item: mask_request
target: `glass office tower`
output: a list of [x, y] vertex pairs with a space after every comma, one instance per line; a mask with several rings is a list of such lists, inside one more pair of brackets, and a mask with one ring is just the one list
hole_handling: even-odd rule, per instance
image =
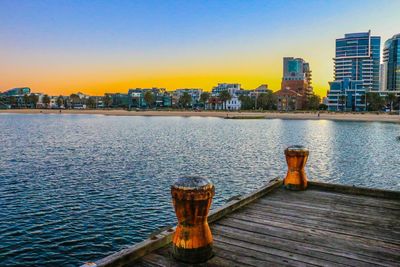
[[383, 53], [383, 59], [384, 71], [385, 71], [384, 75], [384, 79], [383, 86], [385, 91], [400, 91], [400, 34], [398, 34], [389, 39], [385, 42]]
[[330, 83], [330, 89], [328, 92], [328, 109], [332, 111], [340, 110], [347, 111], [360, 111], [365, 110], [364, 96], [367, 91], [379, 91], [380, 45], [380, 36], [371, 36], [370, 30], [369, 32], [345, 34], [344, 38], [336, 39], [336, 51], [334, 61], [334, 81]]

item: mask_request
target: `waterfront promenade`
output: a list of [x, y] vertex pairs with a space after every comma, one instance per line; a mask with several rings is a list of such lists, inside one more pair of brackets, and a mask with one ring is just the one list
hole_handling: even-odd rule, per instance
[[[321, 112], [319, 117], [317, 112], [295, 112], [284, 113], [276, 112], [250, 112], [246, 111], [242, 112], [214, 111], [182, 111], [178, 110], [164, 111], [157, 111], [153, 110], [145, 111], [131, 111], [116, 109], [107, 109], [103, 110], [62, 110], [61, 114], [91, 114], [98, 115], [121, 116], [180, 116], [187, 117], [191, 116], [206, 117], [234, 118], [247, 119], [284, 119], [307, 120], [327, 120], [350, 121], [387, 122], [400, 123], [400, 115], [395, 115], [372, 113], [335, 113]], [[56, 109], [9, 109], [7, 110], [0, 110], [0, 113], [29, 114], [58, 114], [61, 112]]]

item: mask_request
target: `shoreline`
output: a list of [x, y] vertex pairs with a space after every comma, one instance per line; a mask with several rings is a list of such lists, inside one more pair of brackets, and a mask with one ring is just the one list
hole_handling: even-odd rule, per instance
[[[267, 112], [252, 112], [246, 111], [242, 112], [232, 111], [181, 111], [177, 110], [165, 111], [166, 110], [158, 111], [151, 110], [149, 111], [131, 111], [115, 109], [103, 110], [62, 110], [61, 114], [105, 115], [106, 116], [169, 116], [192, 117], [214, 117], [232, 119], [275, 119], [298, 120], [324, 120], [347, 121], [387, 122], [400, 123], [400, 116], [396, 115], [369, 113], [335, 113], [321, 112], [319, 118], [316, 112], [293, 113]], [[8, 109], [6, 110], [0, 110], [0, 114], [60, 114], [58, 109]]]

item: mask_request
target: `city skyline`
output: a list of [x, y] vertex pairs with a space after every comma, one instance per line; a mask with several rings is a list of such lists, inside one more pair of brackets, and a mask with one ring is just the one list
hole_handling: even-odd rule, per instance
[[129, 88], [144, 87], [165, 87], [171, 90], [179, 88], [202, 88], [209, 92], [217, 82], [240, 83], [246, 89], [255, 88], [261, 84], [267, 84], [272, 90], [279, 90], [282, 79], [282, 57], [300, 57], [309, 62], [313, 75], [314, 91], [321, 96], [325, 95], [333, 76], [334, 41], [345, 33], [370, 31], [374, 35], [381, 36], [382, 44], [398, 32], [392, 30], [400, 29], [400, 23], [396, 24], [396, 10], [400, 10], [400, 2], [386, 1], [379, 7], [380, 13], [376, 12], [376, 1], [310, 1], [300, 4], [293, 1], [268, 2], [262, 1], [240, 2], [196, 2], [186, 3], [173, 1], [119, 2], [96, 2], [60, 1], [56, 3], [48, 1], [4, 1], [0, 2], [0, 34], [5, 37], [0, 44], [0, 69], [2, 76], [0, 83], [0, 92], [15, 87], [29, 86], [34, 91], [55, 95], [68, 94], [79, 91], [94, 95], [125, 91]]

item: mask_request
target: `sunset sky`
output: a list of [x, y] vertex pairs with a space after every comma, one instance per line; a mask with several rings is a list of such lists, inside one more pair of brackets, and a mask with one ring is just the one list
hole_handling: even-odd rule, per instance
[[313, 82], [316, 93], [324, 95], [333, 76], [333, 62], [335, 38], [340, 38], [345, 33], [371, 30], [373, 35], [382, 36], [382, 42], [400, 31], [400, 1], [349, 1], [345, 0], [327, 1], [232, 1], [190, 1], [142, 0], [118, 1], [58, 0], [46, 1], [0, 0], [0, 92], [13, 87], [28, 86], [34, 91], [56, 95], [80, 91], [91, 95], [102, 95], [106, 92], [127, 92], [128, 88], [145, 87], [164, 87], [171, 89], [186, 87], [198, 87], [208, 90], [219, 82], [238, 82], [247, 90], [266, 83], [272, 89], [279, 89], [282, 76], [282, 58], [286, 56], [301, 57], [310, 63], [313, 74]]

